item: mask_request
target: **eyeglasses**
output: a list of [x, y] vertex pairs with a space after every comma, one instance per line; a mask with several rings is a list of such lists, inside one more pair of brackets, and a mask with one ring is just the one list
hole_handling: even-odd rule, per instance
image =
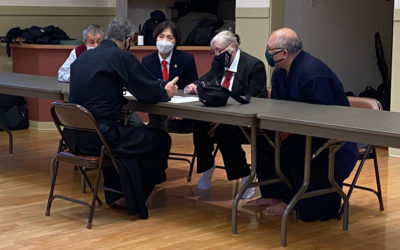
[[269, 48], [267, 45], [266, 49], [268, 50], [272, 50], [283, 49], [285, 48], [276, 47], [278, 48]]
[[134, 44], [133, 37], [129, 36], [127, 36], [126, 39], [130, 38], [128, 39], [130, 39], [129, 42], [129, 46], [132, 46]]
[[129, 43], [126, 49], [127, 50], [129, 50], [132, 45], [134, 45], [134, 42], [132, 37], [130, 36], [126, 36], [125, 40], [126, 39], [129, 39]]
[[226, 49], [231, 45], [226, 46], [226, 47], [222, 49], [218, 48], [213, 48], [210, 52], [211, 55], [215, 55], [216, 51], [218, 54], [221, 54], [226, 51]]

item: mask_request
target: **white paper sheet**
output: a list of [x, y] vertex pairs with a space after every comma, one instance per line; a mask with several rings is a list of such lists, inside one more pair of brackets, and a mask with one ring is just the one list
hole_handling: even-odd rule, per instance
[[173, 103], [184, 103], [195, 102], [199, 101], [199, 98], [196, 96], [175, 96], [173, 97], [172, 97], [170, 102]]
[[[173, 103], [184, 103], [195, 102], [199, 101], [199, 98], [196, 96], [175, 96], [173, 97], [172, 97], [170, 102]], [[127, 90], [124, 94], [125, 97], [133, 97], [131, 93], [128, 91]]]

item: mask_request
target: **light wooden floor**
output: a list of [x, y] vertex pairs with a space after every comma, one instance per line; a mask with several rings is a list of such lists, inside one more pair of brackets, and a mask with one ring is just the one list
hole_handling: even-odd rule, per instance
[[[280, 249], [280, 217], [264, 217], [260, 212], [240, 208], [238, 219], [238, 235], [231, 234], [231, 201], [235, 184], [227, 181], [223, 170], [215, 170], [212, 187], [208, 192], [200, 193], [196, 186], [198, 175], [194, 173], [194, 178], [191, 183], [186, 183], [187, 165], [182, 162], [170, 161], [168, 172], [168, 181], [158, 187], [151, 196], [152, 207], [149, 220], [141, 220], [130, 216], [124, 211], [111, 209], [105, 206], [96, 208], [92, 230], [86, 229], [87, 215], [87, 208], [58, 199], [54, 201], [50, 217], [44, 216], [49, 188], [49, 162], [57, 147], [58, 137], [56, 131], [42, 131], [24, 130], [15, 132], [14, 154], [8, 154], [8, 138], [4, 132], [0, 132], [0, 244], [0, 249], [118, 249]], [[400, 159], [388, 158], [386, 148], [379, 148], [379, 160], [384, 198], [385, 212], [379, 212], [377, 198], [372, 194], [364, 191], [356, 190], [351, 199], [349, 231], [342, 231], [342, 222], [337, 220], [307, 223], [291, 218], [288, 223], [288, 249], [400, 249]], [[55, 191], [89, 200], [89, 194], [80, 194], [80, 175], [69, 166], [62, 169]], [[190, 135], [173, 136], [173, 150], [192, 152], [192, 144]], [[374, 177], [371, 163], [367, 163], [359, 183], [374, 184]]]

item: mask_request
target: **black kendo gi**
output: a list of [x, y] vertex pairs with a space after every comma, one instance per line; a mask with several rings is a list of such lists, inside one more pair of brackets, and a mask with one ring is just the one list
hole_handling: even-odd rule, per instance
[[[111, 40], [103, 40], [97, 48], [84, 52], [71, 66], [71, 76], [69, 102], [80, 104], [91, 112], [116, 158], [119, 171], [119, 176], [113, 167], [107, 167], [103, 169], [104, 177], [104, 185], [116, 189], [120, 189], [125, 197], [128, 210], [132, 214], [139, 214], [140, 218], [145, 219], [149, 217], [145, 201], [151, 193], [155, 185], [166, 180], [167, 159], [171, 145], [170, 135], [163, 131], [150, 129], [143, 125], [138, 124], [125, 126], [119, 121], [122, 106], [127, 102], [123, 95], [124, 87], [136, 97], [140, 102], [153, 103], [170, 100], [165, 90], [165, 82], [155, 77], [130, 53], [121, 49]], [[68, 142], [70, 149], [78, 153], [89, 154], [98, 154], [98, 138], [90, 134], [75, 131], [68, 133]], [[106, 191], [105, 196], [108, 204], [120, 198], [120, 195]]]

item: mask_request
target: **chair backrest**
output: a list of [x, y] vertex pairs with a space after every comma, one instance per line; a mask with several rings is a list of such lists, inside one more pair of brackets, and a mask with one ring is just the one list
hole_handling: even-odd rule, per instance
[[62, 138], [64, 142], [66, 142], [64, 134], [63, 129], [67, 128], [75, 130], [85, 131], [92, 132], [96, 133], [103, 145], [105, 154], [109, 156], [113, 162], [116, 168], [115, 160], [111, 150], [96, 123], [96, 121], [89, 111], [83, 107], [77, 104], [69, 103], [65, 103], [53, 102], [50, 106], [50, 113], [52, 117], [54, 123]]
[[362, 108], [376, 110], [383, 110], [381, 103], [377, 100], [373, 98], [363, 97], [348, 96], [350, 107]]

